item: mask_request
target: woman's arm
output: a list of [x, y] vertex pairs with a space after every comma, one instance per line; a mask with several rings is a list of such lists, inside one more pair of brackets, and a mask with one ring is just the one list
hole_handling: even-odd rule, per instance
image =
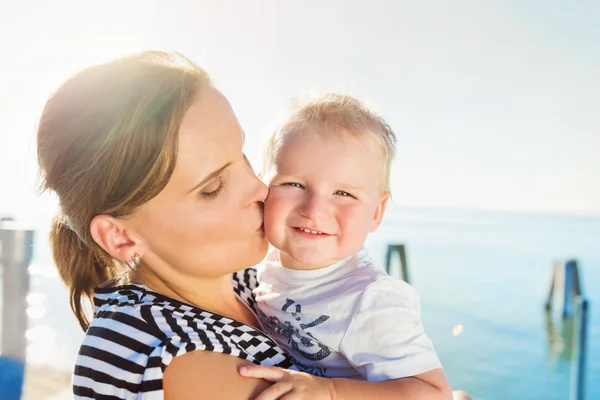
[[272, 384], [259, 378], [246, 378], [239, 375], [237, 371], [243, 366], [254, 365], [249, 362], [231, 355], [206, 351], [193, 351], [174, 358], [165, 371], [163, 379], [164, 392], [166, 400], [183, 400], [203, 398], [212, 399], [224, 399], [249, 400], [255, 398]]

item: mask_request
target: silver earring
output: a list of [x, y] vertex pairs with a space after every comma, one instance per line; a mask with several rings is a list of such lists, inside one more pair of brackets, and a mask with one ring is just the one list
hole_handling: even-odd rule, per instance
[[126, 262], [126, 263], [131, 270], [133, 270], [139, 265], [141, 260], [141, 256], [138, 254], [136, 253], [135, 252], [130, 261]]

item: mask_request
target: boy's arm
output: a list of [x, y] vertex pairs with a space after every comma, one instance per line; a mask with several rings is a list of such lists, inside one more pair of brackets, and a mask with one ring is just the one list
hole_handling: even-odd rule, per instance
[[348, 360], [369, 382], [355, 381], [344, 379], [332, 379], [335, 394], [339, 400], [347, 400], [365, 398], [377, 398], [381, 400], [399, 398], [405, 400], [418, 399], [447, 400], [452, 398], [452, 392], [433, 346], [423, 329], [420, 317], [420, 303], [418, 295], [414, 288], [405, 282], [393, 279], [384, 279], [366, 288], [356, 305], [351, 322], [341, 346], [341, 351]]
[[412, 377], [376, 382], [368, 382], [337, 378], [331, 379], [334, 387], [335, 399], [340, 400], [348, 400], [370, 398], [376, 398], [380, 400], [393, 399], [409, 400], [414, 399], [448, 400], [452, 399], [452, 393], [451, 388], [441, 367]]
[[353, 367], [368, 381], [380, 381], [419, 376], [428, 371], [439, 369], [441, 374], [441, 365], [433, 345], [424, 330], [420, 317], [420, 308], [418, 295], [414, 288], [406, 283], [395, 279], [382, 279], [366, 288], [355, 304], [351, 316], [351, 321], [341, 342], [339, 350]]
[[240, 374], [245, 377], [262, 378], [274, 384], [253, 400], [275, 400], [281, 398], [289, 398], [300, 399], [323, 400], [361, 400], [365, 398], [383, 400], [392, 399], [413, 400], [452, 400], [452, 393], [450, 387], [441, 369], [431, 370], [413, 377], [375, 382], [360, 381], [341, 378], [325, 378], [317, 377], [301, 372], [286, 370], [275, 367], [268, 367], [252, 365], [240, 369]]

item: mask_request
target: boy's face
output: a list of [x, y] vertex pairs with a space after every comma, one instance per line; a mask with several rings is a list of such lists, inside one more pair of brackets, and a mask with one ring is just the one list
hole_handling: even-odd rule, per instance
[[315, 269], [327, 266], [355, 253], [364, 243], [367, 233], [375, 230], [381, 221], [387, 199], [378, 189], [382, 165], [381, 156], [369, 143], [344, 133], [315, 133], [295, 134], [284, 144], [279, 153], [265, 206], [264, 219], [265, 234], [270, 243], [281, 251], [280, 258], [284, 266], [295, 269]]

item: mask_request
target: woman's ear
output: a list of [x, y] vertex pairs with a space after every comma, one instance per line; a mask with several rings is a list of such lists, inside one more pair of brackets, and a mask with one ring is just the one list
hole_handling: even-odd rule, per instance
[[380, 199], [374, 214], [369, 231], [370, 232], [374, 232], [380, 225], [383, 218], [389, 197], [389, 192], [384, 192]]
[[123, 223], [119, 219], [106, 215], [96, 215], [90, 223], [90, 230], [93, 240], [111, 256], [116, 259], [126, 261], [130, 261], [136, 255], [140, 256], [144, 254], [146, 250], [146, 246], [141, 239], [131, 233]]

